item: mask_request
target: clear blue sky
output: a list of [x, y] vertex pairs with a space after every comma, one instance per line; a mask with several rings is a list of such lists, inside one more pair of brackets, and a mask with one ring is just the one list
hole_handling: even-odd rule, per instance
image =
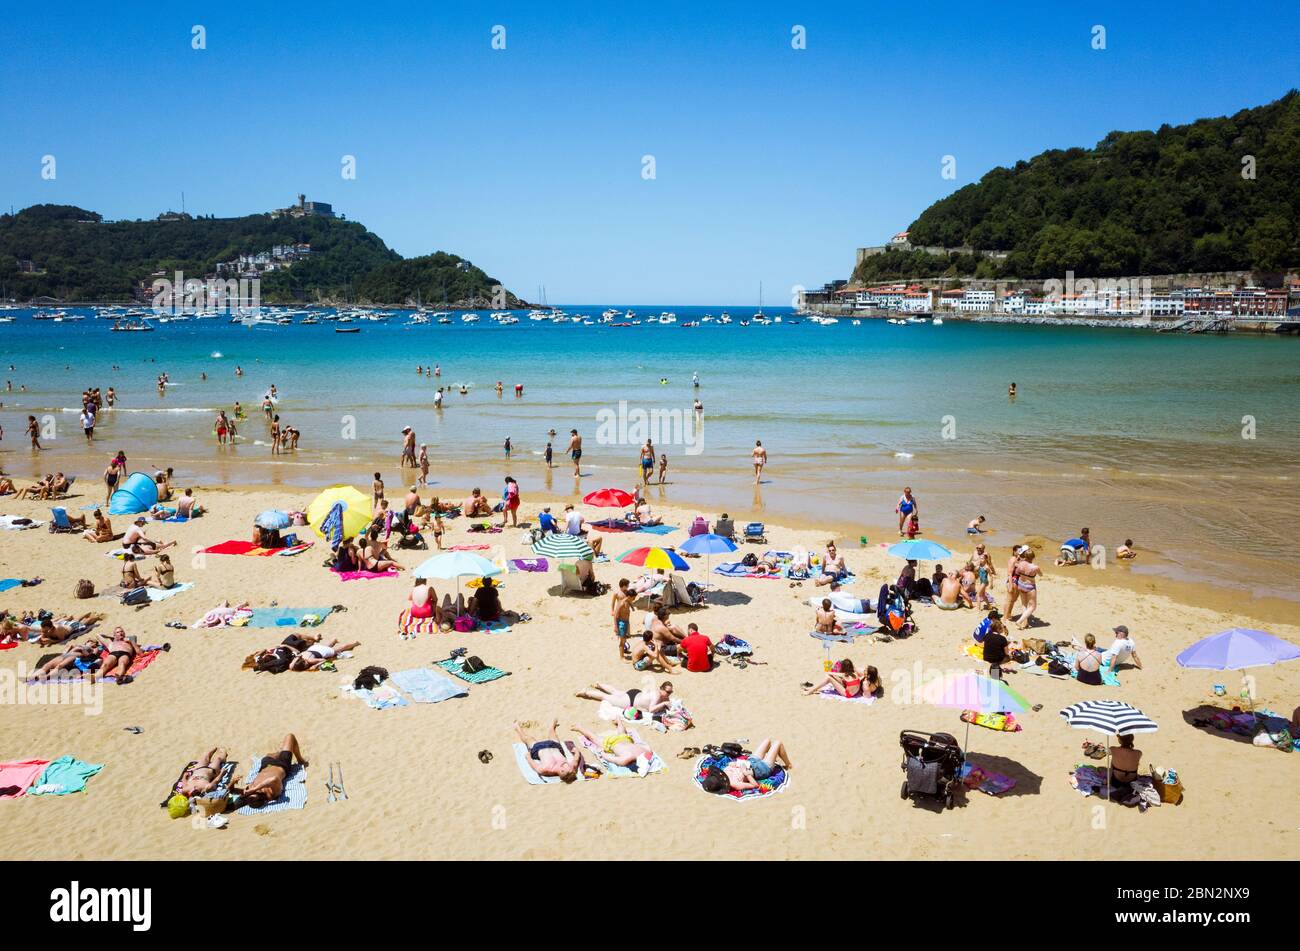
[[[0, 23], [0, 203], [20, 207], [39, 202], [75, 203], [114, 218], [150, 217], [179, 206], [182, 189], [189, 212], [230, 216], [287, 205], [301, 191], [364, 223], [405, 256], [442, 249], [462, 254], [527, 298], [543, 283], [552, 302], [748, 303], [763, 280], [767, 304], [784, 303], [792, 286], [848, 276], [855, 246], [882, 242], [933, 201], [991, 169], [1050, 147], [1090, 146], [1112, 129], [1151, 128], [1258, 105], [1300, 84], [1300, 5], [1270, 2], [1226, 8], [1222, 3], [544, 3], [330, 2], [11, 4]], [[47, 153], [57, 158], [57, 180], [42, 181], [39, 161]], [[206, 26], [207, 50], [190, 49], [193, 24]], [[791, 49], [791, 27], [807, 27], [807, 49]], [[946, 153], [958, 159], [955, 182], [939, 176]], [[356, 155], [357, 179], [341, 179], [340, 160]], [[643, 180], [641, 156], [655, 155], [657, 179]], [[1105, 26], [1107, 50], [1091, 49], [1092, 27]], [[506, 50], [490, 48], [495, 24], [506, 26]]]

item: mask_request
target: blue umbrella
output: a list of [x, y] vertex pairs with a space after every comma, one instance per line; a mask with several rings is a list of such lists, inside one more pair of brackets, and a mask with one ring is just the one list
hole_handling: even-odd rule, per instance
[[679, 551], [694, 554], [706, 554], [706, 573], [711, 569], [711, 558], [707, 557], [714, 553], [723, 553], [736, 551], [738, 546], [731, 539], [712, 533], [704, 533], [690, 537], [686, 542], [678, 546]]
[[890, 555], [909, 560], [936, 560], [952, 558], [953, 554], [951, 550], [942, 545], [932, 541], [918, 539], [901, 541], [890, 546], [887, 550]]
[[487, 559], [473, 553], [461, 551], [444, 553], [428, 559], [414, 570], [413, 577], [428, 579], [457, 579], [457, 590], [459, 594], [459, 578], [468, 576], [477, 577], [487, 577], [501, 574], [502, 570], [498, 565]]
[[260, 528], [268, 530], [282, 530], [291, 526], [292, 520], [288, 514], [279, 510], [267, 510], [260, 513], [255, 519], [255, 525]]
[[[1300, 648], [1263, 631], [1250, 629], [1233, 628], [1212, 635], [1190, 646], [1176, 656], [1177, 664], [1186, 668], [1225, 670], [1242, 670], [1249, 667], [1266, 666], [1300, 658]], [[1252, 711], [1254, 698], [1252, 689], [1249, 694]], [[1243, 674], [1243, 684], [1247, 683]]]

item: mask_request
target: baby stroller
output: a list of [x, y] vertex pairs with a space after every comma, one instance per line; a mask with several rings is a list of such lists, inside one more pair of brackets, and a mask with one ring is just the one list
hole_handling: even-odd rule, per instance
[[915, 622], [910, 601], [905, 591], [894, 585], [882, 585], [879, 591], [876, 609], [877, 620], [885, 633], [897, 637], [907, 637], [919, 631], [919, 625]]
[[945, 733], [928, 734], [912, 731], [901, 731], [900, 744], [904, 753], [902, 768], [906, 775], [901, 788], [901, 798], [906, 800], [919, 795], [925, 795], [943, 799], [946, 808], [953, 808], [957, 789], [962, 785], [958, 775], [965, 762], [964, 753], [953, 736]]

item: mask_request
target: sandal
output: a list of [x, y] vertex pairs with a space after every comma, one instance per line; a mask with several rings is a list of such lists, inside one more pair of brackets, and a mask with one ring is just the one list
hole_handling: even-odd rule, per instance
[[491, 751], [484, 749], [477, 754], [479, 761], [485, 765], [489, 764], [493, 758]]

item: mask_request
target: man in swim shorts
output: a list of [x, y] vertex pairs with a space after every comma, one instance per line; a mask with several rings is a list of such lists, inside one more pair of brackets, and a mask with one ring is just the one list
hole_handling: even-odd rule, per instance
[[571, 432], [571, 436], [568, 447], [568, 451], [574, 463], [574, 476], [580, 475], [580, 461], [582, 454], [582, 439], [575, 428]]

